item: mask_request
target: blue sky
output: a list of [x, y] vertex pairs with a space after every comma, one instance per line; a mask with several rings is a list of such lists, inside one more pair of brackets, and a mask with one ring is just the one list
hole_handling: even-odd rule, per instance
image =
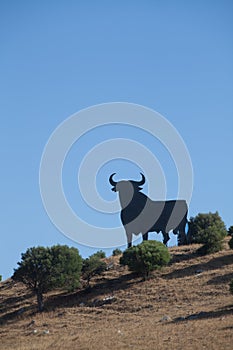
[[[193, 216], [200, 212], [219, 211], [227, 227], [232, 225], [233, 171], [232, 151], [233, 147], [233, 5], [231, 1], [117, 1], [23, 1], [0, 1], [0, 70], [1, 162], [1, 234], [0, 273], [5, 279], [11, 275], [21, 255], [28, 247], [40, 245], [66, 244], [77, 246], [83, 256], [90, 255], [94, 250], [74, 243], [57, 230], [48, 218], [41, 201], [39, 185], [39, 166], [44, 147], [53, 130], [68, 117], [79, 110], [96, 104], [118, 101], [140, 104], [156, 110], [169, 120], [183, 137], [191, 156], [194, 172], [194, 189], [189, 215]], [[75, 197], [71, 195], [74, 172], [78, 165], [71, 162], [75, 149], [70, 152], [67, 162], [64, 189], [75, 206]], [[174, 166], [165, 159], [160, 151], [158, 155], [168, 178], [170, 193], [172, 197]], [[126, 172], [124, 165], [115, 161], [114, 166], [126, 176], [139, 177], [133, 164]], [[114, 200], [114, 192], [99, 190], [106, 199]], [[111, 130], [110, 135], [127, 135], [127, 130]], [[99, 141], [97, 133], [90, 136], [90, 145]], [[144, 135], [132, 136], [143, 143], [149, 142]]]

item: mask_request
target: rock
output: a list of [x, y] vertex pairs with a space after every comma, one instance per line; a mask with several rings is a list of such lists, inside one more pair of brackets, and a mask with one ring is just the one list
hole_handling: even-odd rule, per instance
[[114, 263], [112, 262], [108, 264], [106, 268], [106, 270], [110, 270], [114, 268]]
[[43, 334], [49, 334], [49, 330], [45, 330], [44, 329]]
[[160, 321], [163, 322], [167, 322], [172, 320], [170, 316], [166, 315], [164, 315], [161, 319]]
[[35, 329], [31, 332], [34, 334], [37, 334], [38, 333], [37, 329]]
[[85, 306], [86, 305], [82, 302], [78, 305], [81, 307]]
[[114, 296], [109, 296], [104, 298], [103, 297], [103, 301], [106, 303], [113, 301], [117, 300], [116, 299], [116, 297]]
[[114, 296], [108, 296], [102, 299], [95, 299], [93, 302], [93, 306], [102, 306], [106, 304], [110, 304], [118, 299]]
[[31, 326], [35, 325], [35, 320], [32, 320], [27, 326], [27, 327], [31, 327]]

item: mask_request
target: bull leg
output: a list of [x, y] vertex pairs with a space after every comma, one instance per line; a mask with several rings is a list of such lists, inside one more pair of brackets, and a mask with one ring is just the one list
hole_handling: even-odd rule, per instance
[[162, 231], [163, 237], [163, 244], [167, 246], [167, 243], [170, 239], [169, 234], [167, 233], [168, 232]]
[[143, 241], [147, 240], [146, 241], [149, 239], [148, 238], [148, 232], [147, 232], [141, 236], [143, 236]]
[[178, 242], [178, 246], [184, 245], [187, 244], [187, 238], [184, 230], [179, 230], [178, 236], [177, 238]]
[[184, 218], [179, 226], [179, 231], [177, 239], [178, 241], [178, 246], [185, 245], [187, 244], [187, 237], [185, 231], [186, 224], [186, 220]]
[[128, 246], [126, 247], [130, 248], [132, 245], [132, 233], [128, 233], [127, 231], [126, 235], [127, 233], [127, 242]]

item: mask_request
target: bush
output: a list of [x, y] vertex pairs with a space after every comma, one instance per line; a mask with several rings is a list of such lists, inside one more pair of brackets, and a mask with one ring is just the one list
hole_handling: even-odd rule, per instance
[[112, 254], [113, 256], [117, 256], [122, 254], [122, 251], [118, 248], [117, 248], [113, 250]]
[[211, 226], [205, 230], [205, 242], [202, 247], [198, 249], [198, 253], [199, 253], [202, 255], [211, 254], [219, 251], [222, 250], [223, 246], [223, 239], [220, 233], [219, 232], [214, 226]]
[[0, 283], [2, 280], [2, 275], [0, 275]]
[[143, 241], [142, 243], [136, 246], [131, 247], [127, 249], [123, 252], [123, 256], [120, 259], [120, 265], [128, 265], [129, 269], [142, 275], [146, 280], [149, 276], [150, 272], [154, 270], [159, 269], [163, 266], [167, 265], [170, 260], [170, 255], [168, 250], [166, 246], [160, 242], [156, 241]]
[[106, 258], [106, 255], [104, 251], [100, 250], [101, 251], [98, 251], [91, 256], [94, 256], [101, 259]]
[[231, 238], [229, 242], [229, 245], [232, 250], [233, 248], [233, 226], [230, 226], [228, 230], [228, 235], [232, 237]]
[[233, 248], [233, 236], [232, 236], [229, 242], [229, 245], [232, 250]]
[[12, 275], [13, 280], [22, 282], [37, 295], [38, 310], [42, 311], [44, 307], [43, 298], [43, 294], [56, 288], [64, 288], [67, 290], [73, 289], [79, 286], [82, 264], [82, 259], [77, 249], [66, 246], [57, 245], [50, 248], [40, 247], [35, 247], [27, 249], [26, 253], [23, 253], [21, 262], [18, 262], [19, 267], [14, 272], [13, 277]]
[[190, 218], [189, 225], [188, 239], [190, 243], [199, 243], [204, 245], [199, 249], [199, 253], [204, 254], [208, 254], [216, 252], [222, 249], [224, 237], [228, 234], [224, 223], [218, 213], [217, 211], [216, 213], [200, 214], [193, 218]]
[[233, 226], [230, 226], [228, 230], [228, 235], [233, 237]]
[[93, 276], [102, 274], [106, 269], [107, 268], [107, 264], [94, 254], [88, 258], [83, 260], [82, 273], [82, 275], [83, 279], [87, 280], [87, 287], [90, 287], [90, 281]]

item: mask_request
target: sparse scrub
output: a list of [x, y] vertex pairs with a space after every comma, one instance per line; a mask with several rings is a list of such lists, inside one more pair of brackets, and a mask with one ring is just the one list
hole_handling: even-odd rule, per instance
[[100, 250], [98, 251], [91, 256], [96, 257], [97, 257], [101, 259], [106, 258], [106, 255], [104, 251]]
[[113, 258], [105, 261], [114, 261], [116, 268], [104, 272], [104, 279], [100, 280], [98, 276], [91, 279], [91, 285], [96, 286], [87, 293], [83, 288], [71, 295], [64, 292], [60, 289], [49, 293], [48, 298], [49, 306], [44, 314], [34, 313], [35, 299], [21, 283], [16, 283], [10, 279], [0, 283], [0, 317], [1, 339], [0, 349], [9, 350], [38, 350], [53, 349], [60, 350], [67, 349], [71, 350], [84, 349], [112, 349], [116, 350], [129, 349], [137, 350], [162, 349], [214, 349], [228, 350], [232, 349], [232, 312], [233, 296], [230, 292], [229, 285], [232, 277], [233, 262], [231, 250], [225, 249], [214, 257], [196, 256], [196, 246], [169, 248], [170, 253], [174, 258], [171, 264], [153, 278], [145, 283], [139, 283], [139, 279], [132, 274], [128, 274], [128, 269], [118, 268], [117, 259]]
[[122, 254], [122, 251], [118, 248], [117, 248], [113, 250], [112, 254], [113, 256], [117, 256]]
[[230, 226], [228, 230], [228, 235], [233, 237], [233, 226]]
[[190, 218], [189, 226], [188, 239], [190, 243], [199, 243], [204, 245], [199, 249], [199, 254], [210, 254], [221, 250], [223, 246], [223, 238], [227, 235], [227, 231], [224, 223], [218, 213], [217, 211], [216, 213], [200, 214], [193, 218]]
[[229, 242], [229, 245], [232, 250], [233, 248], [233, 236], [232, 236]]
[[231, 238], [229, 242], [229, 245], [232, 250], [233, 248], [233, 226], [230, 226], [228, 230], [228, 235], [232, 237]]
[[21, 262], [18, 262], [19, 267], [14, 272], [12, 278], [13, 280], [22, 282], [37, 295], [38, 310], [42, 311], [44, 307], [43, 294], [51, 290], [58, 288], [64, 288], [67, 290], [72, 290], [79, 287], [82, 264], [82, 259], [77, 249], [75, 248], [70, 248], [67, 246], [57, 245], [50, 248], [42, 247], [37, 247], [29, 248], [26, 252], [22, 254], [22, 258]]
[[90, 285], [90, 282], [92, 277], [102, 274], [106, 269], [107, 268], [107, 264], [94, 254], [88, 258], [83, 260], [82, 272], [82, 276], [87, 282], [87, 286], [89, 289]]
[[128, 248], [123, 252], [123, 256], [120, 259], [120, 265], [127, 265], [131, 271], [139, 273], [146, 279], [149, 277], [150, 272], [154, 270], [159, 269], [163, 266], [167, 265], [170, 260], [170, 255], [168, 250], [166, 246], [160, 242], [156, 241], [145, 241], [140, 244], [136, 246]]
[[202, 247], [201, 246], [198, 250], [198, 253], [203, 254], [201, 255], [211, 254], [219, 251], [223, 249], [223, 237], [222, 237], [220, 232], [213, 226], [209, 226], [205, 231], [205, 242]]

